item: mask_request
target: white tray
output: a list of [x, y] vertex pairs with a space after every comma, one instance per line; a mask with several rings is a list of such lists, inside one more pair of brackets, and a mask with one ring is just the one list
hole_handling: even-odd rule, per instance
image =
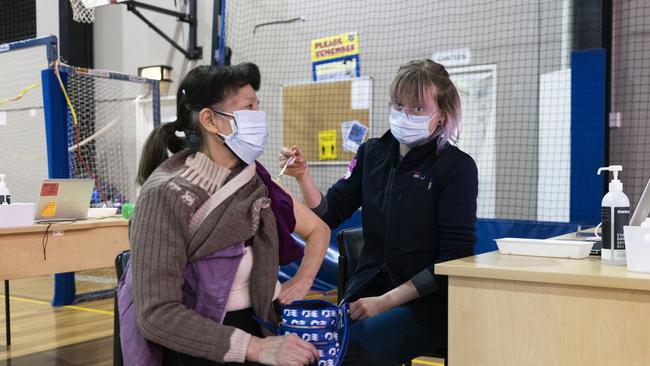
[[87, 215], [88, 218], [101, 218], [115, 216], [117, 212], [117, 208], [89, 208]]
[[495, 239], [500, 253], [505, 254], [552, 257], [569, 258], [578, 259], [588, 257], [595, 242], [566, 240], [540, 239], [510, 238]]

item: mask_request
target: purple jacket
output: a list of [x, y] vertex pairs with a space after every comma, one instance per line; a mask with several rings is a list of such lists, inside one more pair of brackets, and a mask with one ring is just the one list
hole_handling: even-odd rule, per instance
[[[231, 245], [189, 265], [184, 271], [183, 304], [199, 314], [222, 324], [226, 312], [226, 307], [234, 278], [244, 253], [246, 242]], [[130, 264], [127, 268], [118, 286], [118, 304], [120, 324], [120, 336], [124, 365], [162, 365], [162, 348], [158, 345], [148, 341], [141, 335], [136, 319], [135, 306], [132, 295], [132, 281]], [[271, 176], [261, 164], [257, 163], [256, 170], [267, 188], [272, 210], [275, 216], [279, 238], [280, 264], [285, 265], [303, 257], [303, 249], [291, 236], [296, 224], [291, 197], [272, 181]]]

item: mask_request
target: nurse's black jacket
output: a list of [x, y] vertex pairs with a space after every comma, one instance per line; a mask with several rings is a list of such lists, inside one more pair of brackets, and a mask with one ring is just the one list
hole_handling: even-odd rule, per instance
[[435, 275], [433, 264], [472, 255], [476, 238], [475, 231], [478, 182], [476, 165], [471, 157], [454, 146], [447, 144], [439, 154], [436, 150], [437, 144], [436, 140], [414, 147], [400, 160], [398, 142], [388, 130], [381, 138], [371, 139], [359, 147], [356, 158], [350, 163], [347, 174], [330, 188], [320, 206], [314, 210], [331, 228], [335, 228], [362, 206], [362, 223], [365, 242], [359, 264], [349, 279], [345, 296], [347, 300], [376, 295], [363, 290], [381, 278], [382, 285], [387, 291], [412, 279], [421, 296], [435, 297], [440, 304], [432, 304], [437, 308], [446, 309], [446, 277]]

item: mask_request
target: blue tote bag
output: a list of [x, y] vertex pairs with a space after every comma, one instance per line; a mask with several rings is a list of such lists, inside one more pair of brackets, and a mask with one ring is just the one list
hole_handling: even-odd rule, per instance
[[320, 360], [313, 365], [322, 366], [341, 366], [347, 349], [348, 337], [348, 311], [349, 307], [347, 303], [343, 303], [339, 306], [323, 300], [300, 300], [281, 307], [281, 321], [277, 327], [257, 319], [262, 324], [276, 334], [281, 336], [291, 334], [311, 343], [318, 349]]

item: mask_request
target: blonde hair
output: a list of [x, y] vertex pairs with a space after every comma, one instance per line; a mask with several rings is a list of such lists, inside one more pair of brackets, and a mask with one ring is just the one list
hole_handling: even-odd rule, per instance
[[435, 130], [432, 137], [438, 139], [437, 151], [440, 152], [450, 141], [455, 143], [458, 138], [458, 130], [461, 118], [461, 108], [459, 95], [444, 66], [428, 59], [411, 61], [401, 66], [390, 87], [390, 95], [391, 101], [405, 105], [422, 107], [427, 97], [432, 97], [436, 102], [439, 113], [439, 118], [444, 123]]

